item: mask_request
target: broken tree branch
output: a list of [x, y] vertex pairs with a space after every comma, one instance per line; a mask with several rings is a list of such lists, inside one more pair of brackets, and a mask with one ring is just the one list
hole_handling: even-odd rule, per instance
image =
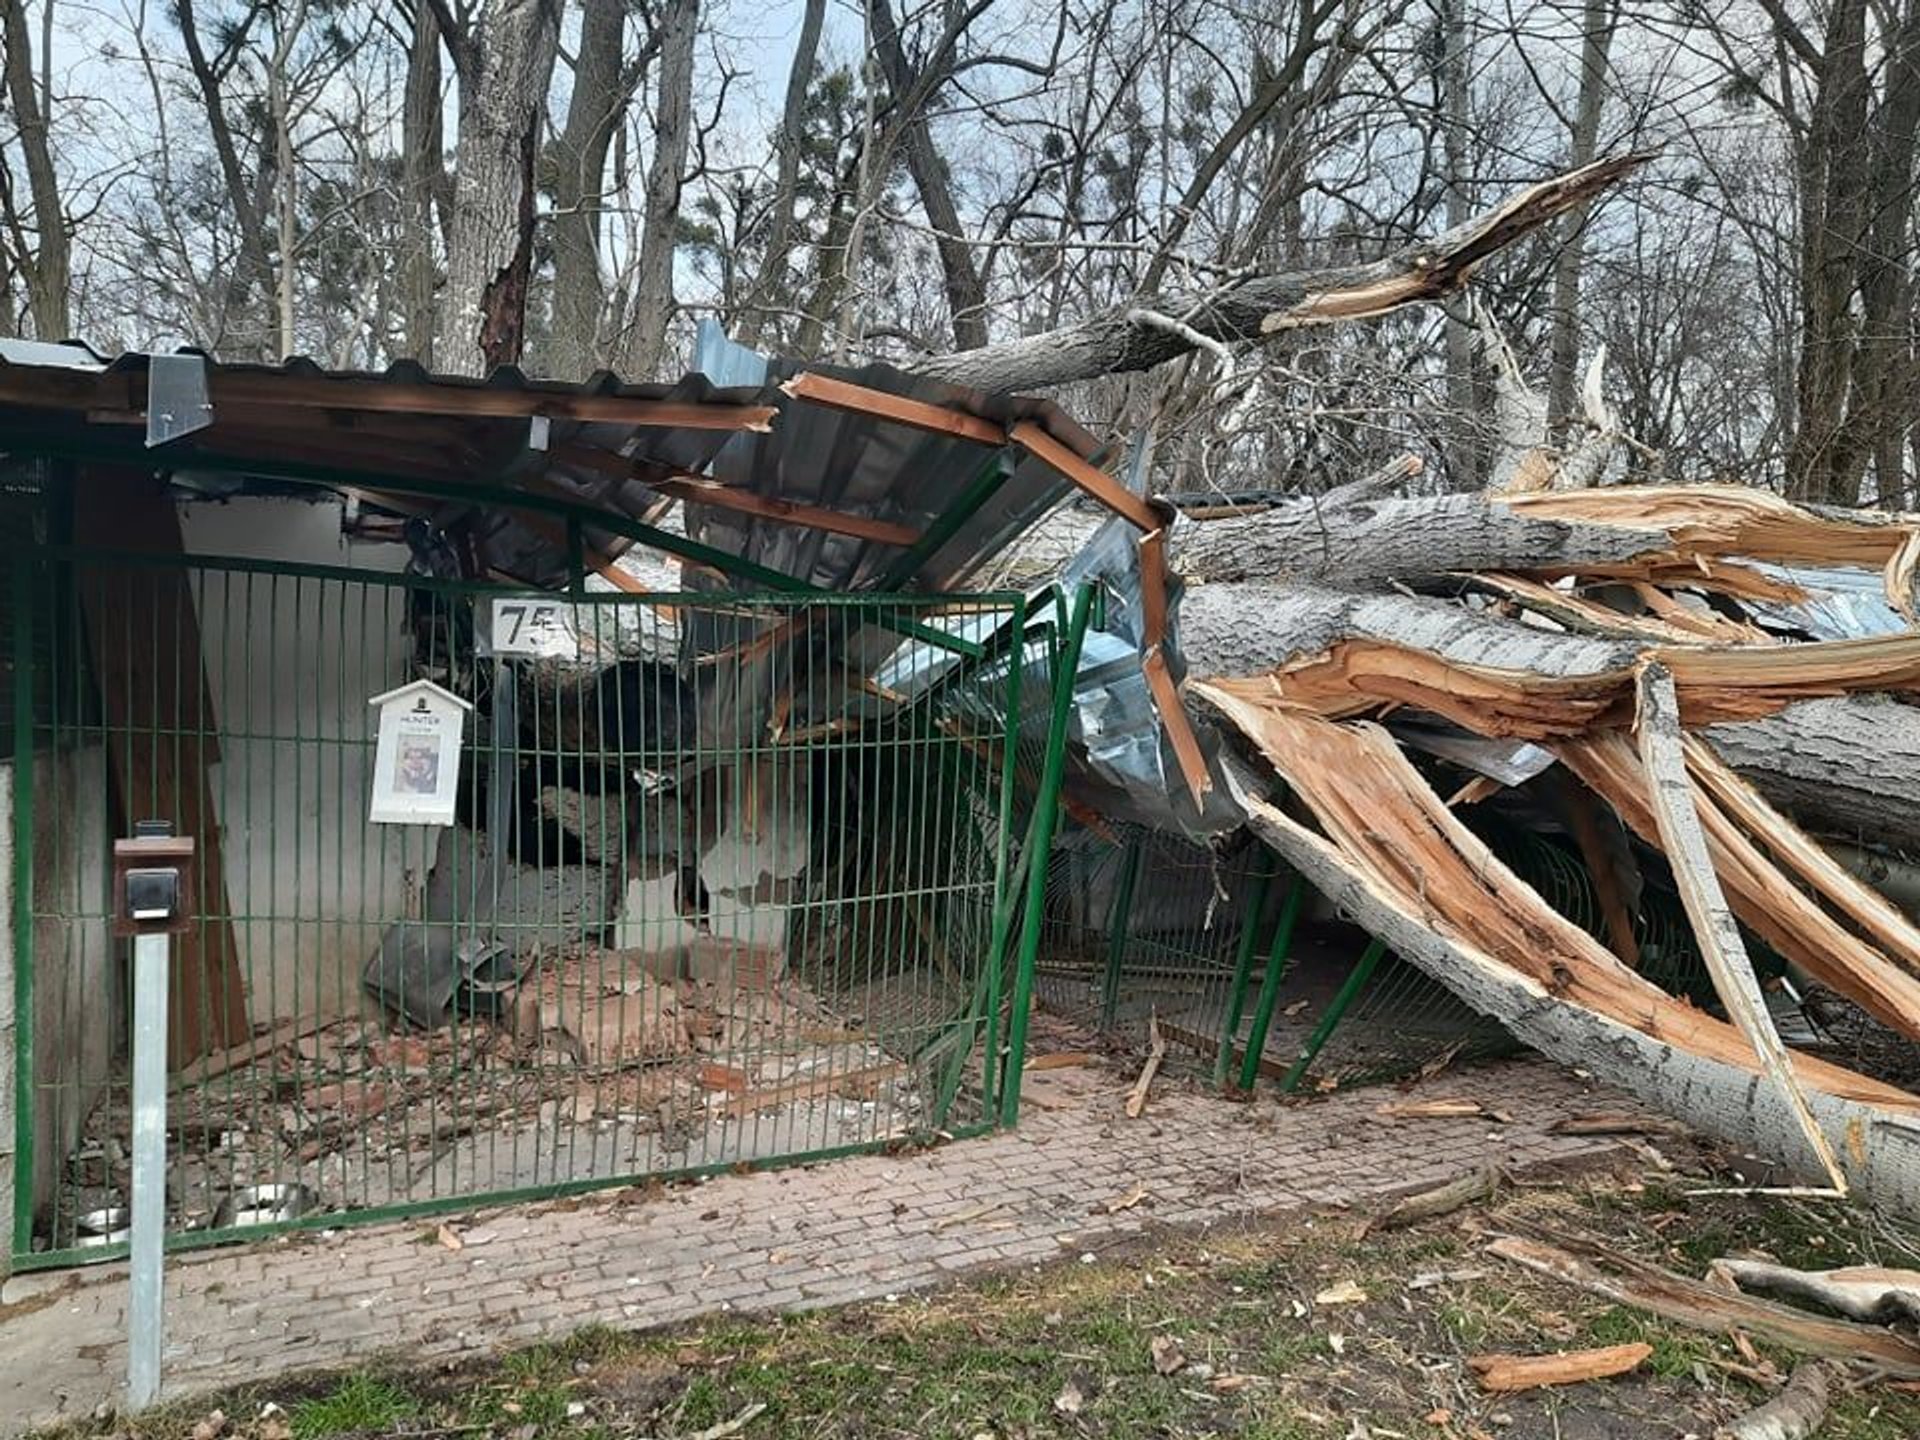
[[[1638, 152], [1604, 159], [1531, 186], [1457, 228], [1374, 263], [1315, 271], [1253, 276], [1208, 290], [1148, 295], [1055, 331], [918, 361], [913, 372], [990, 393], [1029, 391], [1148, 368], [1193, 352], [1199, 336], [1224, 345], [1255, 341], [1292, 329], [1375, 317], [1406, 305], [1440, 299], [1461, 287], [1481, 261], [1570, 209], [1583, 204], [1652, 157]], [[1181, 317], [1179, 329], [1143, 321], [1136, 311]]]
[[1707, 969], [1725, 1009], [1753, 1045], [1757, 1058], [1797, 1118], [1836, 1191], [1844, 1196], [1848, 1184], [1829, 1143], [1812, 1114], [1766, 1004], [1739, 929], [1715, 871], [1688, 774], [1679, 723], [1679, 704], [1671, 673], [1657, 662], [1642, 667], [1639, 679], [1638, 745], [1656, 825]]
[[1742, 1330], [1808, 1354], [1871, 1364], [1901, 1378], [1920, 1378], [1920, 1345], [1890, 1331], [1814, 1316], [1752, 1297], [1720, 1291], [1693, 1279], [1580, 1240], [1562, 1237], [1557, 1245], [1509, 1235], [1490, 1244], [1487, 1252], [1538, 1272], [1688, 1326], [1711, 1332]]
[[1129, 1119], [1137, 1118], [1144, 1112], [1150, 1087], [1166, 1054], [1167, 1042], [1158, 1024], [1157, 1017], [1150, 1015], [1149, 1023], [1150, 1043], [1149, 1053], [1141, 1071], [1125, 1102], [1125, 1113]]
[[1795, 1301], [1811, 1303], [1861, 1323], [1884, 1324], [1903, 1319], [1920, 1323], [1920, 1272], [1872, 1266], [1849, 1267], [1825, 1271], [1804, 1271], [1762, 1261], [1722, 1258], [1709, 1267], [1712, 1273], [1726, 1278], [1743, 1290], [1764, 1292]]
[[1716, 1432], [1715, 1440], [1807, 1440], [1817, 1432], [1824, 1421], [1829, 1400], [1826, 1367], [1817, 1361], [1796, 1366], [1786, 1386], [1777, 1396]]

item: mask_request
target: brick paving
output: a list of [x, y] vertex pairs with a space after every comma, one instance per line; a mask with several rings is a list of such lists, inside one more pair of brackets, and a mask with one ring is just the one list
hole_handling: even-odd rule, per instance
[[[1512, 1118], [1384, 1120], [1376, 1108], [1394, 1092], [1365, 1088], [1303, 1105], [1234, 1104], [1166, 1084], [1138, 1121], [1120, 1112], [1125, 1079], [1100, 1070], [1050, 1072], [1017, 1130], [909, 1155], [867, 1155], [800, 1169], [733, 1175], [662, 1192], [625, 1191], [478, 1213], [455, 1226], [467, 1243], [458, 1251], [422, 1241], [424, 1221], [351, 1228], [179, 1258], [168, 1270], [166, 1398], [376, 1357], [443, 1361], [562, 1335], [591, 1322], [643, 1329], [718, 1311], [787, 1311], [873, 1299], [931, 1286], [970, 1270], [1034, 1264], [1109, 1246], [1152, 1226], [1204, 1227], [1314, 1205], [1367, 1204], [1443, 1181], [1487, 1162], [1517, 1169], [1602, 1162], [1619, 1142], [1551, 1134], [1554, 1121], [1578, 1110], [1631, 1108], [1621, 1100], [1539, 1060], [1519, 1060], [1434, 1078], [1418, 1094], [1474, 1098]], [[0, 1304], [0, 1434], [15, 1434], [113, 1402], [124, 1377], [125, 1267], [14, 1279]], [[1104, 1204], [1143, 1185], [1149, 1194], [1140, 1204], [1109, 1215]]]

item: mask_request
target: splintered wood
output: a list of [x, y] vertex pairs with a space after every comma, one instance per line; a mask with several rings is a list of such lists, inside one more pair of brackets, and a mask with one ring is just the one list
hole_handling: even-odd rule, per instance
[[[1493, 494], [1390, 498], [1353, 509], [1290, 502], [1174, 532], [1174, 562], [1190, 561], [1181, 632], [1194, 692], [1216, 708], [1287, 786], [1287, 810], [1233, 787], [1252, 828], [1335, 902], [1416, 965], [1535, 1045], [1772, 1161], [1920, 1210], [1920, 1097], [1785, 1045], [1771, 1005], [1799, 994], [1756, 977], [1741, 927], [1840, 1003], [1906, 1041], [1920, 1040], [1920, 928], [1881, 892], [1778, 807], [1777, 800], [1858, 846], [1877, 837], [1819, 798], [1833, 779], [1791, 782], [1798, 756], [1848, 755], [1856, 789], [1872, 790], [1873, 730], [1920, 738], [1920, 709], [1869, 697], [1920, 694], [1920, 633], [1914, 606], [1920, 515], [1812, 509], [1757, 490], [1707, 485], [1555, 489], [1523, 486]], [[1612, 950], [1564, 917], [1464, 824], [1467, 798], [1537, 826], [1542, 807], [1575, 837]], [[1670, 870], [1727, 1023], [1641, 977], [1634, 907]], [[1544, 748], [1562, 767], [1539, 784], [1463, 767], [1418, 769], [1400, 750], [1407, 718]], [[1753, 738], [1777, 722], [1784, 738], [1770, 750], [1748, 737], [1737, 774], [1714, 748], [1715, 726]], [[1814, 714], [1873, 719], [1824, 748]], [[1661, 856], [1642, 874], [1628, 834]], [[1920, 833], [1920, 786], [1901, 792]]]

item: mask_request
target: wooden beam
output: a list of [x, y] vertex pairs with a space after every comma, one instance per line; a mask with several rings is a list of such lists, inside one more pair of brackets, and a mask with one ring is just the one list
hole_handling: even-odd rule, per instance
[[679, 499], [684, 503], [704, 505], [817, 530], [844, 535], [894, 547], [910, 548], [921, 540], [921, 532], [909, 526], [792, 501], [788, 501], [730, 487], [701, 478], [684, 478], [644, 482], [660, 493]]
[[1136, 495], [1118, 480], [1084, 459], [1032, 421], [1019, 421], [1012, 427], [1011, 437], [1019, 445], [1112, 512], [1124, 516], [1144, 532], [1161, 529], [1165, 522], [1159, 512], [1144, 497]]
[[[636, 481], [665, 496], [691, 504], [700, 504], [899, 547], [911, 547], [922, 537], [918, 530], [894, 522], [757, 494], [724, 485], [709, 478], [688, 473], [658, 478], [625, 457], [579, 443], [556, 444], [549, 453], [555, 461], [595, 471], [621, 481]], [[546, 488], [557, 494], [563, 493], [549, 482]]]
[[784, 383], [780, 388], [790, 397], [828, 408], [875, 417], [929, 432], [948, 435], [996, 448], [1006, 445], [1008, 438], [1005, 428], [992, 421], [955, 409], [805, 371]]
[[638, 427], [763, 432], [770, 429], [775, 408], [762, 405], [707, 404], [599, 394], [448, 384], [414, 384], [345, 377], [322, 378], [213, 370], [209, 376], [209, 391], [216, 418], [224, 403], [489, 418], [549, 418], [626, 424]]
[[[197, 844], [198, 895], [187, 897], [198, 923], [173, 946], [168, 1023], [169, 1067], [177, 1070], [213, 1050], [244, 1044], [251, 1036], [247, 999], [224, 877], [221, 828], [206, 769], [217, 760], [218, 717], [207, 692], [194, 602], [185, 571], [176, 565], [109, 567], [97, 564], [79, 568], [76, 580], [105, 724], [103, 740], [123, 831], [142, 818], [166, 819]], [[76, 539], [87, 546], [149, 553], [176, 560], [184, 551], [176, 508], [152, 474], [130, 469], [88, 470], [76, 514]]]

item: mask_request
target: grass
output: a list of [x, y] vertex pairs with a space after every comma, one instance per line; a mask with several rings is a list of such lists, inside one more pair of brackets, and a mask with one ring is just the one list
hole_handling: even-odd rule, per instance
[[[1696, 1195], [1671, 1179], [1652, 1184], [1530, 1190], [1405, 1233], [1366, 1236], [1358, 1217], [1329, 1213], [1201, 1239], [1164, 1234], [1102, 1257], [970, 1282], [934, 1296], [781, 1319], [719, 1318], [667, 1331], [631, 1335], [600, 1327], [451, 1372], [371, 1371], [277, 1383], [138, 1418], [73, 1426], [58, 1440], [190, 1440], [195, 1423], [216, 1403], [235, 1419], [222, 1440], [305, 1440], [482, 1437], [498, 1440], [685, 1440], [738, 1423], [741, 1440], [1098, 1437], [1183, 1440], [1232, 1435], [1264, 1440], [1342, 1440], [1357, 1429], [1445, 1440], [1577, 1433], [1595, 1440], [1710, 1431], [1766, 1395], [1729, 1337], [1691, 1331], [1500, 1264], [1480, 1253], [1487, 1234], [1511, 1228], [1577, 1230], [1691, 1274], [1722, 1253], [1760, 1251], [1792, 1263], [1915, 1263], [1920, 1233], [1834, 1204]], [[1637, 1374], [1559, 1390], [1486, 1397], [1473, 1385], [1465, 1358], [1488, 1351], [1531, 1353], [1642, 1340], [1654, 1353]], [[1872, 1387], [1838, 1394], [1822, 1440], [1894, 1440], [1920, 1433], [1920, 1397]], [[1759, 1346], [1759, 1362], [1784, 1376], [1795, 1357]], [[1337, 1285], [1365, 1290], [1361, 1303], [1316, 1302]], [[1155, 1338], [1176, 1345], [1184, 1364], [1155, 1366]], [[259, 1418], [267, 1400], [284, 1408], [284, 1423]]]
[[363, 1372], [350, 1375], [323, 1394], [296, 1401], [288, 1412], [288, 1424], [296, 1440], [324, 1440], [328, 1437], [357, 1433], [390, 1433], [419, 1413], [420, 1406], [411, 1392], [392, 1382]]

